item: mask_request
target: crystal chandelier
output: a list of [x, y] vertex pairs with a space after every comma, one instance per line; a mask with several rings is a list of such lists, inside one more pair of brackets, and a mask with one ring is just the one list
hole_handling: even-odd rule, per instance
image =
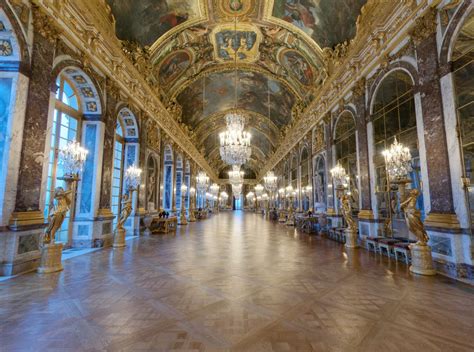
[[387, 172], [391, 181], [398, 181], [406, 179], [408, 173], [412, 170], [411, 163], [412, 158], [409, 149], [402, 144], [398, 143], [396, 137], [394, 142], [389, 149], [383, 151]]
[[196, 185], [198, 192], [200, 192], [202, 193], [206, 191], [209, 180], [209, 178], [206, 173], [202, 172], [199, 172], [196, 178]]
[[337, 166], [330, 170], [331, 175], [334, 180], [336, 187], [345, 187], [347, 186], [348, 178], [346, 171], [338, 161]]
[[233, 184], [232, 187], [232, 192], [235, 198], [239, 198], [241, 196], [242, 190], [242, 184]]
[[229, 171], [229, 180], [230, 184], [236, 184], [243, 183], [244, 179], [244, 172], [242, 171], [240, 171], [240, 166], [236, 165], [233, 165], [231, 171]]
[[61, 164], [63, 165], [65, 176], [73, 177], [77, 177], [82, 171], [89, 151], [82, 147], [79, 143], [75, 142], [71, 142], [59, 151]]
[[231, 113], [226, 115], [227, 130], [219, 134], [220, 140], [220, 155], [223, 161], [229, 165], [238, 166], [245, 164], [249, 159], [251, 155], [251, 148], [250, 143], [251, 137], [250, 133], [244, 131], [244, 126], [245, 118], [241, 115], [235, 113]]
[[210, 192], [213, 196], [217, 196], [218, 193], [220, 188], [216, 183], [213, 183], [210, 187]]
[[129, 166], [125, 173], [124, 177], [125, 179], [125, 184], [128, 190], [137, 190], [141, 182], [141, 178], [142, 170], [134, 165], [130, 165], [132, 166]]
[[273, 171], [269, 171], [265, 177], [264, 176], [264, 180], [265, 188], [271, 193], [275, 192], [277, 188], [277, 182], [278, 178], [275, 175]]
[[260, 184], [259, 184], [255, 186], [255, 192], [258, 197], [262, 195], [264, 190], [264, 187]]

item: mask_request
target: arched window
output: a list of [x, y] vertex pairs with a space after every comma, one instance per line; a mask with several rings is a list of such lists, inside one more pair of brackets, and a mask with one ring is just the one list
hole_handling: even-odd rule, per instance
[[467, 195], [470, 211], [471, 223], [471, 227], [474, 227], [474, 93], [474, 44], [472, 28], [474, 27], [474, 12], [471, 13], [465, 21], [460, 31], [454, 46], [451, 60], [453, 63], [453, 78], [455, 89], [458, 124], [461, 132], [459, 136], [461, 148], [463, 154], [464, 168], [464, 176], [468, 182], [467, 186]]
[[176, 202], [175, 200], [176, 209], [181, 209], [182, 197], [181, 188], [183, 180], [183, 160], [182, 156], [179, 155], [177, 158], [176, 167], [176, 178], [175, 187], [176, 187], [175, 192]]
[[290, 183], [293, 188], [294, 192], [296, 192], [296, 196], [294, 199], [294, 205], [293, 205], [297, 210], [298, 208], [299, 199], [298, 188], [298, 165], [299, 167], [298, 160], [298, 156], [294, 155], [291, 161], [290, 179]]
[[357, 151], [356, 138], [356, 129], [354, 117], [349, 111], [344, 111], [338, 119], [335, 129], [335, 148], [336, 162], [339, 162], [344, 168], [349, 176], [349, 191], [351, 195], [353, 210], [357, 211], [359, 208], [358, 185]]
[[[413, 158], [412, 162], [413, 172], [408, 176], [412, 183], [411, 187], [421, 189], [421, 176], [416, 121], [416, 115], [412, 79], [405, 71], [397, 70], [386, 76], [378, 88], [374, 99], [372, 116], [374, 145], [374, 156], [373, 161], [376, 172], [376, 194], [378, 209], [381, 216], [385, 218], [392, 218], [393, 228], [398, 235], [408, 236], [402, 212], [399, 208], [399, 201], [396, 188], [389, 186], [384, 159], [382, 151], [389, 148], [395, 139], [409, 148]], [[420, 195], [418, 207], [423, 213], [423, 199]]]
[[112, 212], [115, 216], [114, 221], [114, 229], [119, 217], [121, 209], [121, 196], [123, 192], [123, 181], [125, 149], [124, 129], [121, 121], [119, 118], [116, 125], [114, 145], [113, 171], [112, 182], [112, 189], [111, 196], [112, 194], [111, 204]]
[[[60, 179], [64, 176], [64, 171], [59, 160], [59, 151], [65, 147], [68, 143], [80, 140], [81, 117], [82, 113], [79, 101], [78, 93], [72, 83], [64, 74], [60, 74], [56, 80], [57, 90], [55, 98], [55, 107], [52, 126], [51, 128], [50, 147], [48, 162], [48, 171], [45, 201], [44, 214], [45, 218], [47, 218], [54, 200], [54, 193], [56, 188], [61, 187], [66, 190], [66, 182]], [[64, 243], [65, 246], [70, 246], [72, 239], [72, 229], [69, 212], [64, 221], [60, 230], [56, 235], [56, 241]]]
[[191, 185], [191, 173], [189, 160], [187, 160], [185, 166], [185, 184], [187, 187], [187, 191], [185, 197], [185, 204], [186, 209], [189, 209], [190, 205], [190, 201], [189, 192]]
[[163, 208], [169, 212], [172, 208], [173, 184], [173, 153], [170, 146], [166, 146], [164, 153], [164, 185], [163, 204]]

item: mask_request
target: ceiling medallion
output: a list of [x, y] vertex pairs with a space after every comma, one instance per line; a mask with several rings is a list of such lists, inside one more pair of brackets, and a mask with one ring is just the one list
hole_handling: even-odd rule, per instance
[[0, 56], [12, 56], [13, 52], [12, 46], [9, 40], [0, 40]]
[[217, 4], [218, 13], [219, 17], [223, 17], [226, 18], [238, 16], [238, 17], [251, 16], [257, 16], [257, 11], [256, 0], [214, 0], [215, 7]]
[[248, 23], [240, 23], [236, 26], [232, 23], [229, 23], [216, 26], [211, 35], [211, 41], [214, 47], [214, 57], [217, 62], [230, 63], [234, 61], [235, 58], [238, 63], [253, 63], [259, 60], [259, 47], [262, 40], [262, 34], [256, 26]]

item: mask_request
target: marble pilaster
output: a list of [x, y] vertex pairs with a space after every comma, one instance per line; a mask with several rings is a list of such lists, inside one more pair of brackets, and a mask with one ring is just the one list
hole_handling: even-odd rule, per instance
[[[450, 164], [446, 138], [442, 100], [438, 61], [436, 37], [436, 33], [432, 30], [431, 33], [415, 38], [418, 68], [421, 79], [418, 89], [421, 96], [421, 105], [423, 114], [424, 136], [424, 142], [427, 151], [436, 149], [436, 153], [427, 153], [426, 158], [430, 195], [430, 213], [427, 219], [428, 224], [433, 214], [444, 214], [444, 220], [450, 222], [449, 226], [455, 226], [457, 219], [454, 212], [453, 195], [451, 185]], [[442, 221], [438, 225], [443, 226]]]
[[46, 159], [44, 154], [46, 145], [47, 131], [51, 85], [51, 74], [55, 53], [55, 46], [51, 40], [35, 29], [32, 50], [32, 57], [30, 78], [23, 131], [23, 138], [20, 161], [15, 209], [10, 219], [10, 227], [14, 230], [18, 230], [25, 226], [42, 226], [44, 222], [41, 200], [41, 186], [43, 170], [43, 164]]

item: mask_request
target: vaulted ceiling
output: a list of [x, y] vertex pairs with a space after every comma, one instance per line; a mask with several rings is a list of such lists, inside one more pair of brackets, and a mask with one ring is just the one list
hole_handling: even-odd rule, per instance
[[226, 169], [219, 156], [218, 134], [225, 129], [224, 115], [228, 112], [236, 109], [247, 117], [246, 130], [252, 133], [252, 157], [245, 168], [249, 175], [256, 174], [263, 164], [274, 151], [300, 111], [310, 102], [327, 76], [324, 48], [332, 48], [354, 37], [356, 33], [356, 21], [366, 0], [134, 0], [107, 0], [112, 9], [116, 22], [116, 36], [124, 42], [124, 47], [137, 46], [142, 47], [151, 68], [151, 76], [146, 78], [156, 87], [162, 101], [189, 132], [198, 148], [218, 173]]

